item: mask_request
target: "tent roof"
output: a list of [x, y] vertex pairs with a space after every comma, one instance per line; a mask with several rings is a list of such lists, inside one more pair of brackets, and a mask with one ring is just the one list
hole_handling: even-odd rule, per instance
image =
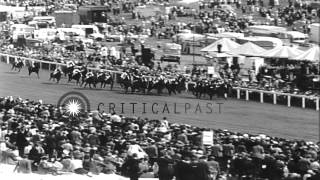
[[294, 59], [294, 58], [303, 53], [304, 52], [300, 50], [292, 47], [286, 46], [281, 46], [264, 52], [259, 55], [262, 57], [266, 57], [283, 58]]
[[316, 46], [314, 46], [309, 49], [301, 54], [295, 58], [293, 59], [302, 60], [306, 60], [310, 61], [315, 62], [320, 60], [320, 48], [317, 44]]
[[240, 45], [237, 43], [227, 38], [223, 38], [219, 40], [202, 49], [201, 48], [201, 52], [217, 52], [218, 50], [218, 48], [217, 48], [219, 44], [222, 45], [221, 51], [224, 52], [229, 52], [233, 50], [234, 49], [238, 48]]
[[265, 49], [251, 42], [246, 42], [248, 43], [243, 44], [239, 47], [233, 50], [232, 53], [234, 54], [238, 54], [248, 56], [260, 56], [260, 54], [266, 51]]

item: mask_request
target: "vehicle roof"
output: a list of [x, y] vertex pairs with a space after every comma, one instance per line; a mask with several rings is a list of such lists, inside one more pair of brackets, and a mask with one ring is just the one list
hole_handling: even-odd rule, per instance
[[306, 37], [306, 34], [296, 31], [287, 31], [286, 33], [295, 37]]

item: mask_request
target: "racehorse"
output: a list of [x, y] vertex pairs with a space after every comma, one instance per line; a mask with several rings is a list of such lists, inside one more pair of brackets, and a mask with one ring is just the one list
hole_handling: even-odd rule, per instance
[[61, 71], [56, 72], [58, 73], [51, 72], [50, 74], [50, 78], [49, 81], [52, 79], [56, 79], [56, 83], [59, 83], [60, 80], [62, 75]]
[[39, 63], [34, 63], [34, 66], [29, 66], [28, 69], [29, 77], [33, 72], [37, 74], [38, 80], [40, 78], [39, 75], [39, 71], [40, 67]]
[[180, 93], [184, 90], [186, 90], [186, 78], [182, 76], [180, 76], [176, 79], [177, 83], [177, 87], [176, 88], [178, 89], [176, 89], [178, 93]]
[[152, 80], [148, 82], [148, 93], [149, 93], [154, 89], [158, 90], [157, 91], [157, 93], [158, 95], [162, 93], [162, 92], [165, 87], [165, 83], [163, 79], [155, 78], [152, 79]]
[[77, 74], [73, 74], [73, 72], [70, 72], [68, 75], [68, 83], [72, 80], [76, 80], [76, 84], [77, 86], [80, 82], [80, 80], [82, 76], [81, 72], [75, 73]]
[[94, 75], [89, 77], [85, 76], [80, 86], [81, 86], [82, 88], [83, 84], [85, 89], [88, 84], [89, 86], [90, 89], [93, 87], [91, 86], [92, 84], [94, 88], [96, 88], [97, 80], [98, 82], [97, 76], [94, 72]]
[[171, 95], [171, 93], [172, 93], [176, 94], [176, 91], [178, 82], [174, 79], [169, 79], [165, 80], [165, 86], [168, 91], [168, 94]]
[[17, 68], [19, 73], [20, 72], [23, 66], [24, 65], [22, 61], [20, 61], [12, 63], [12, 68], [10, 69], [15, 71]]
[[72, 73], [75, 68], [74, 66], [66, 67], [68, 66], [63, 66], [62, 68], [62, 72], [63, 72], [65, 77], [71, 73]]
[[97, 78], [97, 83], [101, 83], [101, 88], [105, 88], [106, 86], [106, 84], [110, 84], [110, 90], [114, 89], [113, 88], [114, 82], [113, 78], [111, 74], [102, 73], [98, 75]]
[[132, 85], [132, 81], [131, 76], [129, 73], [122, 73], [120, 77], [120, 82], [119, 82], [122, 88], [123, 87], [125, 91], [126, 94], [128, 91], [129, 87], [133, 86]]
[[148, 86], [148, 82], [146, 77], [133, 77], [133, 79], [131, 83], [132, 83], [130, 87], [131, 87], [131, 89], [132, 93], [136, 91], [137, 89], [139, 93], [140, 92], [141, 92], [145, 93]]

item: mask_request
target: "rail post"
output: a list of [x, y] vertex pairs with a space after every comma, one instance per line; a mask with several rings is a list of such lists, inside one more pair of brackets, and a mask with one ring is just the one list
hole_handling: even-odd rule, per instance
[[260, 103], [264, 103], [264, 99], [263, 95], [264, 95], [262, 91], [260, 93]]
[[289, 94], [287, 98], [287, 103], [288, 107], [291, 107], [291, 96]]
[[302, 97], [302, 108], [305, 108], [305, 97]]
[[317, 97], [316, 100], [316, 110], [319, 111], [319, 97]]
[[249, 101], [249, 92], [250, 91], [246, 90], [246, 101]]
[[11, 63], [10, 62], [10, 58], [8, 54], [7, 56], [7, 64]]
[[241, 89], [237, 88], [237, 99], [240, 99], [240, 90]]
[[273, 104], [277, 104], [277, 96], [275, 92], [273, 95]]

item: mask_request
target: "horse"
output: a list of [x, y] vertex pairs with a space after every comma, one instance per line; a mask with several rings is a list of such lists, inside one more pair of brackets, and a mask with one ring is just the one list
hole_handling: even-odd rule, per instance
[[129, 87], [133, 86], [132, 85], [132, 82], [130, 74], [126, 73], [122, 73], [124, 74], [121, 74], [120, 78], [120, 82], [119, 82], [122, 88], [123, 87], [125, 91], [126, 94], [128, 91]]
[[63, 66], [62, 68], [62, 72], [63, 72], [65, 77], [71, 73], [72, 73], [75, 68], [74, 66], [66, 67], [68, 66]]
[[12, 63], [12, 68], [10, 69], [15, 71], [17, 68], [19, 73], [20, 72], [23, 66], [24, 65], [22, 61], [20, 61]]
[[56, 79], [56, 83], [59, 83], [60, 80], [62, 75], [61, 71], [56, 72], [58, 73], [51, 72], [50, 75], [49, 81], [52, 79]]
[[166, 80], [165, 82], [165, 86], [168, 91], [169, 95], [171, 95], [171, 93], [177, 94], [176, 93], [176, 91], [178, 82], [174, 79], [170, 80]]
[[145, 93], [146, 92], [145, 90], [147, 89], [148, 83], [146, 77], [134, 77], [131, 85], [131, 89], [132, 93], [136, 91], [137, 89], [140, 93], [141, 92]]
[[199, 99], [201, 99], [202, 95], [205, 95], [206, 91], [205, 83], [201, 81], [200, 81], [198, 82], [197, 83], [195, 89], [195, 96]]
[[81, 72], [75, 73], [77, 74], [73, 74], [73, 72], [70, 72], [68, 75], [68, 83], [72, 80], [76, 80], [76, 84], [77, 86], [80, 82], [80, 80], [82, 76]]
[[101, 88], [105, 88], [106, 86], [106, 84], [110, 84], [110, 90], [114, 89], [113, 88], [114, 82], [112, 75], [107, 75], [106, 73], [102, 73], [98, 75], [97, 78], [97, 82], [100, 83], [101, 83]]
[[205, 90], [207, 95], [208, 93], [210, 100], [212, 100], [213, 96], [216, 94], [218, 94], [217, 91], [218, 86], [213, 82], [210, 82], [205, 84]]
[[38, 80], [40, 77], [39, 78], [39, 73], [40, 65], [37, 63], [35, 63], [34, 66], [29, 66], [28, 69], [29, 77], [33, 72], [37, 74]]
[[94, 88], [96, 88], [97, 80], [98, 82], [97, 75], [95, 74], [92, 76], [88, 77], [86, 76], [83, 80], [82, 84], [80, 85], [82, 88], [83, 84], [85, 89], [88, 84], [90, 89], [93, 87], [91, 86], [92, 84]]
[[177, 83], [177, 87], [176, 88], [178, 89], [176, 89], [179, 94], [184, 90], [186, 90], [186, 78], [182, 76], [180, 76], [176, 79]]
[[154, 88], [155, 90], [156, 88], [157, 92], [158, 95], [162, 93], [162, 92], [165, 87], [165, 83], [163, 79], [157, 79], [153, 78], [152, 80], [148, 82], [148, 87], [147, 89], [149, 94]]

